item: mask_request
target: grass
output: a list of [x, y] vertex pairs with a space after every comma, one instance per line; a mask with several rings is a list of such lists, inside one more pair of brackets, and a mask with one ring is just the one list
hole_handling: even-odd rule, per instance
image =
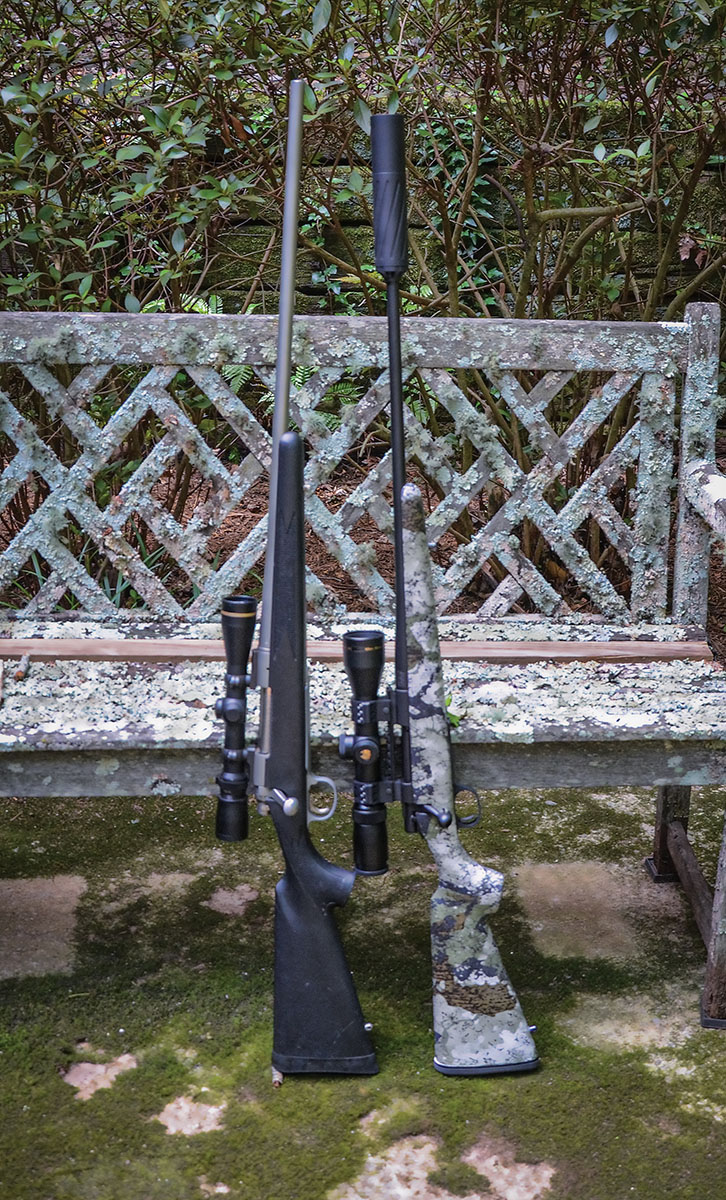
[[[462, 1079], [439, 1076], [431, 1067], [428, 901], [435, 880], [423, 841], [401, 834], [395, 812], [390, 819], [392, 869], [388, 876], [359, 882], [339, 924], [366, 1016], [372, 1020], [381, 1073], [371, 1078], [289, 1078], [279, 1091], [270, 1087], [273, 898], [280, 862], [271, 822], [255, 819], [249, 843], [231, 847], [214, 844], [212, 802], [169, 798], [144, 801], [7, 801], [0, 825], [0, 877], [81, 874], [89, 884], [79, 906], [73, 972], [0, 982], [0, 1073], [3, 1081], [0, 1129], [0, 1196], [20, 1200], [197, 1200], [220, 1181], [234, 1200], [320, 1200], [337, 1185], [356, 1178], [368, 1157], [413, 1134], [426, 1134], [439, 1144], [434, 1182], [452, 1194], [487, 1194], [487, 1182], [460, 1158], [483, 1132], [507, 1139], [520, 1163], [545, 1160], [555, 1167], [551, 1200], [646, 1200], [656, 1184], [681, 1198], [719, 1195], [726, 1168], [721, 1116], [726, 1114], [726, 1035], [699, 1029], [695, 1010], [705, 954], [691, 919], [684, 916], [674, 933], [649, 910], [635, 914], [639, 952], [629, 960], [546, 956], [539, 947], [533, 921], [511, 887], [493, 928], [528, 1018], [536, 1023], [542, 1069], [533, 1075]], [[497, 793], [486, 798], [483, 825], [465, 838], [479, 859], [513, 873], [518, 863], [581, 860], [625, 864], [636, 874], [648, 847], [653, 798], [646, 794], [553, 792]], [[572, 1023], [585, 1002], [621, 1012], [634, 998], [661, 1011], [674, 986], [685, 995], [686, 1036], [637, 1046], [625, 1034], [598, 1045]], [[225, 1107], [224, 1129], [195, 1136], [169, 1135], [154, 1116], [181, 1094]], [[76, 1061], [108, 1061], [123, 1053], [134, 1053], [139, 1065], [83, 1103], [61, 1076]], [[692, 826], [705, 859], [713, 863], [721, 830], [716, 792], [705, 794]], [[203, 904], [215, 890], [244, 882], [259, 892], [240, 919], [223, 916]], [[349, 862], [348, 827], [342, 815], [316, 830], [323, 852], [335, 862]], [[360, 1121], [373, 1110], [391, 1114], [365, 1134]], [[167, 887], [148, 886], [152, 876], [167, 876]]]

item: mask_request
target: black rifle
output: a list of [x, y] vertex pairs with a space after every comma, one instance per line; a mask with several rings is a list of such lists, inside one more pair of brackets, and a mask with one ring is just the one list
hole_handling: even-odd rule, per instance
[[303, 83], [297, 80], [291, 85], [285, 215], [268, 534], [260, 644], [253, 660], [253, 682], [262, 690], [258, 746], [244, 749], [245, 688], [252, 682], [246, 674], [256, 603], [251, 597], [231, 597], [223, 601], [222, 626], [228, 660], [226, 699], [217, 702], [217, 713], [225, 719], [226, 731], [216, 830], [222, 840], [239, 840], [247, 835], [247, 794], [250, 784], [261, 810], [271, 813], [285, 861], [285, 874], [276, 886], [274, 1031], [272, 1065], [278, 1083], [282, 1074], [311, 1072], [371, 1074], [379, 1069], [331, 909], [346, 902], [356, 874], [327, 862], [313, 847], [308, 830], [309, 757], [308, 742], [303, 470], [303, 447], [298, 434], [286, 432], [297, 216], [297, 175], [299, 168]]
[[[406, 481], [406, 469], [399, 283], [408, 266], [407, 202], [406, 192], [403, 118], [397, 114], [384, 114], [371, 117], [374, 242], [376, 268], [386, 280], [387, 301], [395, 578], [395, 685], [383, 697], [377, 694], [384, 658], [384, 636], [377, 630], [359, 630], [345, 634], [343, 640], [344, 663], [352, 691], [352, 711], [355, 733], [340, 738], [340, 755], [353, 760], [355, 767], [353, 818], [354, 824], [354, 863], [360, 874], [381, 874], [387, 870], [386, 803], [401, 801], [404, 829], [409, 833], [423, 832], [432, 818], [444, 829], [452, 823], [452, 812], [415, 799], [412, 782], [407, 643], [406, 638], [406, 600], [401, 494]], [[385, 739], [380, 736], [380, 724], [387, 726]]]

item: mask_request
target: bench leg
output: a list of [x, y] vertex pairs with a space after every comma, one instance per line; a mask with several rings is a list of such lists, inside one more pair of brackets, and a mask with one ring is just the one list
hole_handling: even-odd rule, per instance
[[701, 1024], [707, 1027], [726, 1028], [726, 824], [725, 826], [719, 858], [713, 905], [706, 974], [701, 1010]]
[[667, 845], [668, 825], [677, 819], [687, 831], [691, 794], [691, 786], [659, 786], [657, 795], [655, 829], [653, 855], [644, 862], [654, 880], [661, 882], [670, 882], [679, 879]]

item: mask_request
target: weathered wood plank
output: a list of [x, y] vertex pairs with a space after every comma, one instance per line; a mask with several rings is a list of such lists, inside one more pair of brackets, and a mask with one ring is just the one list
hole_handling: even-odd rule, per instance
[[674, 471], [675, 372], [671, 377], [649, 372], [643, 377], [639, 409], [640, 444], [631, 566], [631, 608], [635, 617], [642, 619], [660, 619], [666, 614], [668, 574], [668, 548], [671, 523], [669, 498]]
[[[20, 363], [111, 363], [215, 366], [237, 362], [274, 366], [277, 353], [277, 317], [245, 315], [20, 313], [0, 314], [0, 361]], [[687, 331], [682, 323], [578, 322], [531, 320], [444, 318], [403, 318], [402, 323], [402, 351], [406, 364], [434, 368], [480, 366], [489, 356], [496, 356], [500, 369], [660, 371], [666, 359], [684, 368], [687, 354]], [[293, 328], [293, 360], [301, 365], [358, 367], [387, 365], [386, 318], [371, 317], [297, 316]]]
[[[521, 642], [453, 641], [445, 640], [440, 643], [442, 657], [448, 661], [512, 664], [589, 661], [623, 663], [713, 660], [713, 654], [706, 642], [583, 641]], [[225, 655], [222, 641], [206, 639], [82, 639], [0, 638], [0, 659], [28, 656], [30, 660], [53, 662], [66, 660], [96, 662], [112, 661], [139, 662], [224, 661]], [[342, 661], [342, 642], [322, 639], [308, 642], [308, 659], [320, 663]], [[386, 661], [394, 661], [396, 643], [390, 639], [385, 644]]]
[[673, 613], [677, 619], [705, 622], [707, 612], [710, 545], [710, 530], [688, 500], [685, 483], [693, 463], [700, 460], [714, 461], [719, 359], [720, 308], [714, 304], [692, 304], [686, 309], [686, 323], [689, 333], [689, 362], [682, 398], [680, 462], [679, 467], [679, 507], [676, 535], [677, 551], [674, 564]]
[[711, 936], [708, 945], [708, 961], [702, 1003], [702, 1017], [713, 1020], [726, 1020], [726, 825], [723, 834], [718, 864], [711, 924]]
[[714, 462], [697, 460], [688, 467], [683, 476], [683, 488], [686, 496], [693, 507], [722, 542], [726, 542], [726, 476], [720, 472]]
[[711, 935], [713, 893], [706, 881], [683, 825], [680, 821], [673, 821], [668, 827], [667, 836], [668, 850], [677, 872], [680, 883], [692, 907], [694, 918], [707, 948]]
[[667, 786], [658, 788], [657, 794], [653, 854], [645, 863], [656, 881], [674, 881], [677, 877], [676, 869], [668, 848], [668, 832], [670, 824], [675, 820], [679, 821], [683, 829], [687, 832], [692, 788], [688, 787], [673, 787]]
[[[680, 745], [676, 757], [674, 742], [656, 740], [647, 742], [534, 745], [479, 745], [454, 741], [454, 776], [460, 789], [509, 788], [574, 787], [607, 787], [651, 786], [654, 780], [675, 785], [687, 781], [704, 785], [722, 784], [726, 773], [726, 741]], [[219, 745], [179, 749], [163, 747], [138, 750], [120, 745], [108, 748], [52, 750], [42, 749], [4, 751], [0, 756], [0, 797], [103, 797], [165, 795], [209, 796], [212, 814], [222, 741]], [[339, 788], [351, 788], [350, 766], [340, 761], [336, 743], [313, 742], [311, 749], [311, 770], [334, 780]]]

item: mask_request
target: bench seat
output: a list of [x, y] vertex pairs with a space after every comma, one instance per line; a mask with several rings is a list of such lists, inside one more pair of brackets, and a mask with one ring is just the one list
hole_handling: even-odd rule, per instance
[[[440, 633], [451, 700], [456, 779], [463, 788], [657, 785], [652, 872], [656, 880], [681, 879], [708, 948], [703, 1017], [726, 1023], [726, 839], [711, 893], [687, 839], [690, 785], [726, 783], [726, 675], [705, 646], [711, 540], [726, 541], [726, 481], [716, 460], [720, 345], [718, 304], [688, 304], [682, 322], [601, 322], [404, 318], [401, 345], [405, 378], [435, 421], [405, 411], [407, 460], [425, 492], [437, 611], [476, 606], [476, 618], [442, 617]], [[0, 317], [0, 514], [7, 507], [8, 542], [0, 547], [0, 601], [26, 608], [1, 629], [5, 698], [0, 710], [0, 793], [31, 796], [212, 795], [223, 733], [212, 709], [225, 684], [217, 615], [224, 596], [260, 580], [267, 537], [266, 480], [272, 446], [259, 385], [272, 390], [277, 359], [277, 321], [261, 315], [12, 313]], [[311, 766], [345, 784], [351, 771], [337, 756], [338, 733], [349, 727], [349, 691], [343, 667], [325, 643], [347, 629], [380, 623], [345, 610], [360, 606], [391, 615], [391, 456], [380, 436], [389, 398], [387, 324], [383, 317], [298, 317], [294, 320], [291, 414], [305, 441], [305, 516], [312, 547], [306, 584], [310, 609]], [[144, 449], [119, 487], [117, 467], [130, 461], [132, 443]], [[153, 621], [118, 608], [132, 598], [145, 606]], [[250, 695], [249, 737], [254, 738], [257, 697]], [[30, 649], [28, 674], [13, 665]]]
[[[673, 623], [616, 626], [588, 618], [552, 621], [539, 617], [483, 621], [465, 617], [443, 617], [439, 624], [450, 694], [458, 782], [465, 787], [601, 786], [604, 773], [613, 785], [712, 783], [722, 779], [726, 761], [726, 670], [712, 660], [702, 630]], [[212, 707], [224, 689], [218, 621], [169, 624], [128, 617], [113, 625], [88, 619], [0, 621], [0, 657], [5, 659], [3, 704], [0, 710], [0, 795], [122, 795], [214, 793], [223, 733]], [[329, 660], [345, 627], [382, 627], [392, 642], [391, 626], [368, 613], [343, 626], [309, 625], [312, 765], [342, 786], [350, 783], [350, 770], [337, 756], [337, 735], [349, 727], [350, 693], [342, 662]], [[143, 662], [145, 647], [160, 643], [173, 647], [185, 642], [199, 647], [200, 658]], [[90, 656], [95, 642], [107, 652], [110, 638], [118, 658], [52, 658], [53, 648], [84, 643]], [[19, 656], [28, 641], [38, 643], [23, 679], [14, 678]], [[249, 695], [249, 735], [254, 739], [258, 700], [254, 690]], [[546, 649], [548, 643], [562, 655], [570, 646], [576, 661], [554, 661]], [[487, 645], [515, 661], [486, 661]], [[532, 646], [541, 661], [525, 661]], [[471, 648], [477, 658], [459, 658]], [[315, 661], [324, 650], [328, 661]]]

